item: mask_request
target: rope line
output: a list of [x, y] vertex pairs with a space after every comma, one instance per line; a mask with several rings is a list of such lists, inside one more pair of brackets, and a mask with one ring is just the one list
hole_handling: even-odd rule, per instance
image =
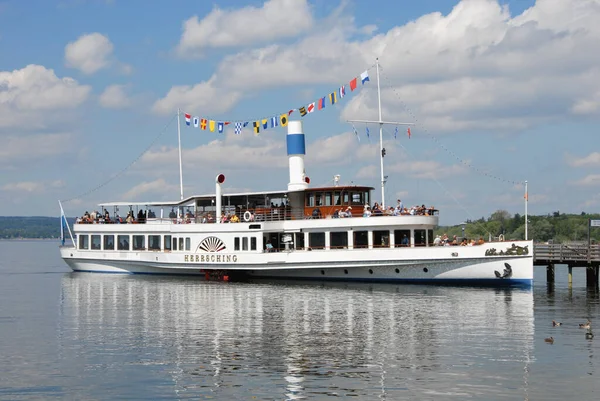
[[[404, 109], [411, 117], [415, 122], [415, 127], [419, 127], [420, 131], [424, 133], [434, 142], [447, 153], [456, 159], [460, 163], [481, 175], [494, 179], [498, 181], [515, 185], [524, 185], [524, 181], [517, 181], [506, 179], [490, 173], [488, 173], [473, 165], [467, 162], [445, 146], [433, 135], [429, 132], [425, 126], [421, 123], [419, 121], [415, 114], [402, 99], [394, 86], [387, 84], [386, 87], [392, 90], [398, 99]], [[380, 76], [384, 76], [380, 65]], [[386, 81], [390, 82], [390, 80], [386, 75]]]
[[72, 197], [65, 200], [61, 200], [62, 203], [66, 203], [86, 196], [104, 187], [122, 175], [137, 162], [151, 149], [161, 136], [165, 133], [167, 129], [173, 122], [177, 117], [176, 113], [171, 119], [164, 127], [160, 132], [144, 150], [140, 153], [138, 157], [131, 162], [131, 163], [103, 182], [97, 186], [90, 189], [77, 196]]

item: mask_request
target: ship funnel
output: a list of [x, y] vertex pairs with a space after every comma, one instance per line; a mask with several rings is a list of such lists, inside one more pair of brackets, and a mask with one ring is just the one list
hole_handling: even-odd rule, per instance
[[289, 165], [289, 170], [290, 180], [288, 184], [288, 191], [298, 191], [306, 189], [308, 186], [308, 181], [305, 172], [304, 160], [305, 150], [305, 138], [303, 132], [301, 121], [289, 121], [287, 127], [288, 127], [287, 140], [287, 150]]
[[222, 195], [221, 184], [225, 182], [225, 177], [223, 174], [219, 174], [216, 178], [215, 180], [216, 184], [216, 188], [215, 193], [216, 198], [215, 207], [216, 205], [215, 223], [220, 223], [221, 221], [222, 205]]

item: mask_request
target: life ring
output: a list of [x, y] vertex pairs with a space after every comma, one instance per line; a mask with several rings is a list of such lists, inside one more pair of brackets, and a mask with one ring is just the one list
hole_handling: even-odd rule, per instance
[[243, 218], [245, 222], [247, 222], [251, 221], [252, 216], [251, 212], [247, 210], [243, 215]]
[[500, 234], [499, 236], [499, 240], [500, 242], [504, 242], [505, 239], [503, 234]]

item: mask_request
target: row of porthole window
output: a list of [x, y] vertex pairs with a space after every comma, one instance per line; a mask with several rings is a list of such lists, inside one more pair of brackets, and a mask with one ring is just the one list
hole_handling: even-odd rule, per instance
[[[427, 273], [428, 272], [428, 268], [424, 267], [426, 268], [423, 268], [423, 272]], [[400, 273], [400, 269], [396, 268], [395, 271], [397, 274]], [[349, 274], [348, 270], [346, 269], [344, 269], [344, 274]], [[374, 273], [372, 269], [369, 269], [369, 274], [373, 274]], [[321, 270], [321, 274], [324, 275], [325, 275], [325, 270]]]

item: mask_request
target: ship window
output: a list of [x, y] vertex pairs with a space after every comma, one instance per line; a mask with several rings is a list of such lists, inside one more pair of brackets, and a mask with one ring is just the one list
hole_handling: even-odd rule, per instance
[[179, 241], [178, 248], [180, 251], [184, 250], [184, 238], [178, 238], [178, 243]]
[[348, 205], [349, 203], [349, 194], [348, 192], [344, 192], [343, 195], [343, 203], [344, 205]]
[[247, 251], [248, 249], [248, 237], [242, 237], [242, 249], [243, 251]]
[[160, 242], [161, 236], [159, 235], [149, 235], [148, 238], [149, 249], [152, 250], [160, 250], [161, 248], [161, 240]]
[[314, 193], [310, 193], [306, 195], [306, 206], [309, 207], [313, 207], [315, 206], [315, 202]]
[[89, 247], [89, 237], [90, 236], [86, 235], [79, 234], [79, 249], [88, 249]]
[[389, 247], [389, 231], [373, 231], [373, 246], [376, 247]]
[[186, 239], [185, 237], [185, 250], [188, 251], [190, 250], [191, 246], [191, 240], [188, 236]]
[[334, 204], [338, 206], [341, 205], [341, 193], [339, 191], [335, 191], [334, 194]]
[[165, 235], [164, 238], [164, 250], [167, 251], [167, 250], [170, 251], [171, 249], [172, 239], [171, 235]]
[[394, 233], [394, 242], [395, 247], [406, 247], [410, 246], [410, 230], [395, 230]]
[[300, 250], [304, 249], [305, 248], [304, 239], [304, 233], [295, 233], [295, 249]]
[[426, 230], [425, 230], [417, 229], [419, 230], [414, 230], [414, 240], [415, 246], [425, 246], [426, 244]]
[[363, 197], [364, 195], [364, 203], [367, 204], [371, 204], [370, 200], [369, 191], [365, 191]]
[[355, 205], [363, 205], [364, 203], [362, 199], [362, 194], [360, 193], [352, 193], [352, 204]]
[[354, 231], [353, 236], [354, 249], [355, 248], [368, 248], [368, 231]]
[[316, 192], [315, 195], [315, 206], [322, 206], [323, 204], [322, 193], [320, 192]]
[[130, 244], [129, 235], [119, 235], [117, 236], [118, 244], [118, 250], [130, 250]]
[[433, 245], [434, 238], [433, 234], [433, 230], [427, 230], [428, 242], [428, 243], [430, 246]]
[[319, 249], [323, 249], [325, 246], [325, 233], [323, 232], [315, 232], [313, 233], [309, 233], [309, 246], [312, 248]]
[[330, 235], [330, 248], [333, 249], [342, 249], [347, 248], [348, 244], [348, 236], [347, 232], [331, 232]]
[[174, 237], [172, 241], [172, 248], [174, 251], [178, 250], [178, 241], [177, 237]]
[[145, 250], [145, 236], [143, 235], [133, 235], [133, 250]]
[[257, 239], [256, 237], [252, 237], [250, 238], [251, 242], [250, 245], [250, 249], [254, 251], [257, 250]]
[[101, 236], [99, 235], [92, 235], [91, 238], [91, 249], [96, 250], [100, 250], [101, 248]]
[[235, 237], [234, 240], [234, 249], [235, 251], [239, 251], [240, 249], [240, 239], [239, 237]]
[[115, 249], [114, 244], [114, 235], [104, 235], [103, 242], [104, 250], [113, 250]]
[[332, 193], [330, 192], [326, 192], [324, 193], [325, 201], [325, 206], [331, 206], [333, 205], [332, 200]]

